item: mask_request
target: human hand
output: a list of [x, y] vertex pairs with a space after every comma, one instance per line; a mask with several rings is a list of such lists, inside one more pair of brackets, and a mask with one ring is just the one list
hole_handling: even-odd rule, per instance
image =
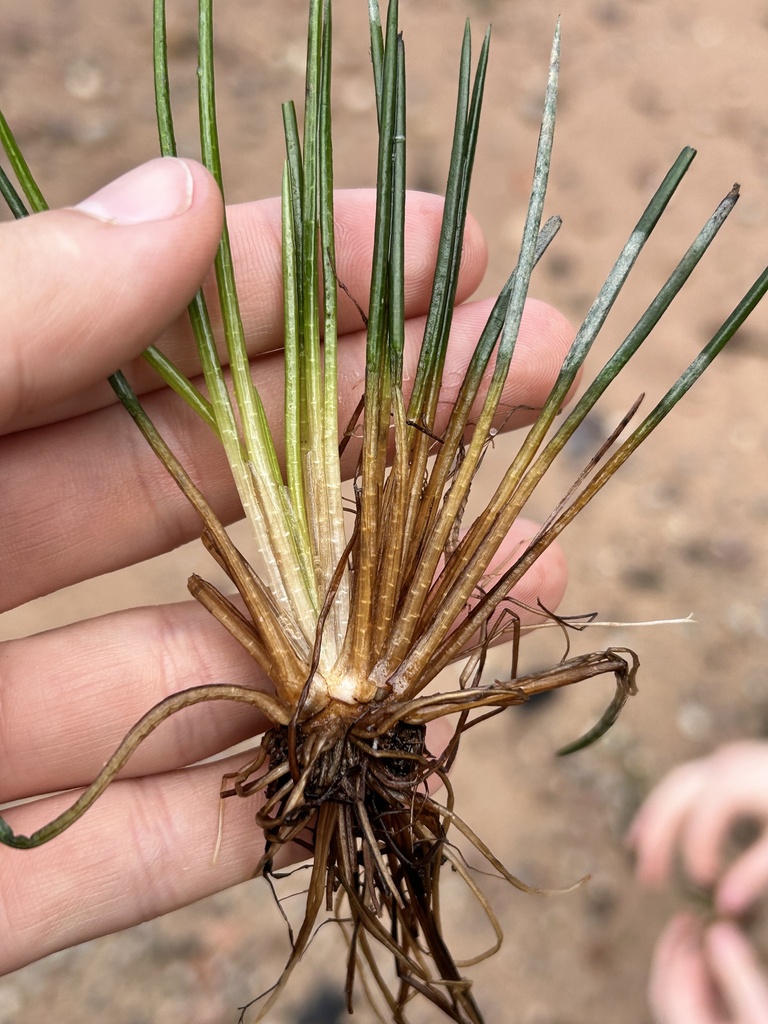
[[[646, 885], [657, 886], [668, 880], [673, 868], [675, 852], [679, 849], [682, 865], [691, 880], [702, 887], [714, 887], [715, 911], [727, 915], [737, 915], [746, 911], [768, 884], [768, 765], [768, 742], [742, 742], [724, 746], [708, 757], [693, 761], [676, 768], [654, 790], [643, 805], [630, 828], [628, 839], [636, 854], [636, 874]], [[727, 867], [723, 865], [723, 844], [736, 819], [746, 817], [757, 819], [763, 827], [762, 835]]]
[[[121, 366], [159, 428], [224, 522], [241, 514], [226, 462], [211, 432], [161, 383], [138, 356], [154, 340], [183, 370], [194, 374], [193, 345], [183, 312], [213, 260], [221, 225], [221, 202], [211, 178], [194, 162], [152, 161], [79, 209], [46, 213], [0, 227], [1, 293], [5, 336], [0, 355], [0, 456], [5, 480], [0, 522], [1, 600], [5, 608], [161, 553], [199, 535], [199, 521], [104, 381]], [[250, 877], [264, 845], [254, 826], [252, 800], [228, 801], [219, 856], [213, 864], [221, 775], [241, 765], [243, 757], [186, 767], [259, 733], [266, 724], [255, 712], [223, 702], [191, 708], [169, 720], [141, 746], [120, 778], [72, 828], [47, 846], [22, 851], [0, 847], [0, 974], [51, 952], [164, 913]], [[134, 721], [157, 701], [190, 685], [217, 682], [266, 687], [267, 681], [239, 646], [196, 602], [119, 612], [1, 645], [0, 650], [0, 802], [37, 798], [3, 813], [14, 831], [29, 834], [71, 803], [74, 795], [43, 796], [88, 784]], [[282, 297], [278, 200], [232, 207], [230, 221], [243, 316], [257, 384], [274, 423], [282, 405]], [[560, 316], [543, 304], [529, 303], [503, 405], [538, 407], [549, 390], [572, 334]], [[432, 195], [409, 196], [406, 268], [411, 378], [436, 252], [442, 202]], [[356, 298], [367, 296], [374, 211], [373, 192], [340, 193], [336, 210], [339, 278]], [[345, 425], [362, 392], [364, 347], [359, 314], [347, 297], [340, 296], [340, 421]], [[457, 310], [444, 396], [451, 401], [490, 303], [474, 301]], [[555, 608], [564, 589], [565, 565], [554, 547], [526, 575], [517, 596]], [[477, 225], [469, 221], [458, 301], [463, 302], [477, 288], [485, 268], [485, 247]], [[507, 552], [532, 530], [520, 521], [507, 542]], [[518, 412], [506, 426], [521, 425], [527, 414]], [[124, 224], [112, 209], [119, 196]]]
[[649, 1001], [658, 1024], [766, 1024], [768, 1020], [768, 984], [754, 949], [741, 930], [730, 922], [719, 922], [705, 928], [694, 914], [679, 914], [670, 922], [656, 945], [649, 984]]

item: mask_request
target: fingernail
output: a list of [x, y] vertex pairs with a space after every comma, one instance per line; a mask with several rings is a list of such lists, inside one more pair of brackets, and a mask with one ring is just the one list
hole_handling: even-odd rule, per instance
[[77, 210], [104, 222], [122, 225], [131, 225], [166, 220], [182, 214], [191, 206], [194, 188], [194, 181], [190, 168], [184, 160], [176, 158], [158, 158], [126, 173], [74, 207]]

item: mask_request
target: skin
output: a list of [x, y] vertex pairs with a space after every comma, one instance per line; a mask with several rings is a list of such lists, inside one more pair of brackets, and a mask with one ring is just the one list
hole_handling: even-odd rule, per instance
[[[683, 765], [671, 772], [649, 796], [633, 822], [628, 839], [636, 854], [637, 878], [656, 889], [670, 880], [678, 857], [682, 868], [696, 885], [713, 889], [715, 910], [726, 918], [741, 915], [761, 896], [768, 884], [768, 743], [746, 742], [723, 746], [710, 756]], [[725, 919], [707, 927], [691, 913], [674, 917], [657, 943], [648, 995], [657, 1020], [663, 1024], [766, 1024], [768, 1020], [768, 982], [753, 945], [737, 923]], [[724, 862], [723, 846], [735, 821], [746, 816], [755, 821], [762, 830], [755, 842], [729, 863]]]
[[[4, 342], [0, 350], [0, 456], [4, 478], [0, 525], [1, 600], [6, 608], [168, 550], [199, 535], [200, 523], [103, 380], [118, 367], [125, 370], [160, 430], [225, 522], [238, 518], [237, 500], [226, 465], [209, 432], [156, 379], [138, 354], [154, 341], [191, 374], [190, 335], [183, 316], [186, 305], [210, 269], [221, 227], [221, 199], [206, 171], [191, 161], [152, 161], [75, 209], [50, 212], [0, 227], [0, 299], [4, 313]], [[185, 766], [258, 734], [266, 724], [256, 713], [228, 703], [192, 708], [169, 720], [141, 747], [123, 774], [80, 821], [50, 844], [27, 852], [0, 847], [0, 972], [10, 971], [53, 951], [157, 916], [249, 878], [262, 848], [251, 799], [226, 801], [222, 846], [214, 864], [221, 775], [243, 765], [244, 755], [191, 769]], [[212, 681], [268, 686], [246, 654], [203, 609], [193, 602], [120, 612], [0, 645], [0, 802], [37, 798], [3, 813], [15, 831], [29, 834], [72, 802], [72, 795], [46, 797], [49, 792], [87, 785], [133, 722], [160, 698], [189, 686]], [[245, 324], [256, 380], [274, 427], [279, 424], [282, 369], [278, 201], [270, 200], [232, 208], [229, 215]], [[573, 335], [566, 321], [552, 308], [531, 302], [524, 324], [504, 405], [540, 405]], [[409, 197], [407, 259], [410, 375], [427, 302], [442, 209], [438, 197], [414, 194]], [[469, 222], [444, 399], [449, 402], [491, 302], [467, 302], [481, 281], [487, 257], [478, 225]], [[338, 196], [338, 274], [354, 296], [366, 296], [375, 198], [368, 191]], [[361, 394], [364, 347], [358, 312], [341, 298], [341, 421], [345, 422]], [[518, 592], [522, 600], [555, 608], [563, 592], [566, 566], [554, 546], [529, 573]], [[533, 525], [519, 522], [499, 558], [532, 533]], [[522, 425], [523, 412], [506, 425]]]

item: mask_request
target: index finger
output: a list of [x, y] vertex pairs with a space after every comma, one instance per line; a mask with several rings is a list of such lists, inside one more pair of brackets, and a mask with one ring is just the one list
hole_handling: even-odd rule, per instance
[[[227, 212], [243, 326], [251, 358], [283, 347], [283, 296], [281, 252], [280, 199], [272, 198], [228, 207]], [[361, 329], [363, 322], [360, 310], [368, 307], [376, 196], [372, 189], [339, 191], [335, 197], [335, 221], [339, 291], [338, 326], [340, 336]], [[419, 316], [428, 309], [443, 207], [441, 196], [409, 191], [406, 202], [407, 224], [405, 247], [405, 313], [408, 318]], [[115, 395], [105, 381], [17, 420], [16, 429], [52, 423], [114, 404]], [[461, 303], [478, 288], [487, 265], [487, 250], [481, 229], [473, 218], [468, 216], [456, 302]], [[198, 373], [196, 349], [186, 313], [168, 327], [156, 344], [187, 377]], [[133, 351], [121, 367], [139, 395], [163, 387], [162, 381], [139, 355], [147, 340], [139, 336]], [[212, 271], [204, 286], [223, 365], [227, 363]], [[116, 345], [106, 329], [98, 343], [93, 336], [104, 310], [95, 304], [87, 331], [93, 344]], [[58, 325], [63, 336], [77, 337], [82, 331], [82, 322]], [[71, 287], [98, 295], [97, 281], [73, 281]], [[127, 289], [123, 302], [136, 304], [144, 300]], [[130, 350], [131, 338], [118, 339], [122, 350]]]
[[658, 886], [668, 879], [671, 872], [676, 847], [688, 816], [700, 797], [706, 780], [707, 763], [704, 759], [678, 766], [659, 784], [646, 799], [631, 825], [627, 837], [628, 844], [634, 849], [636, 856], [636, 874], [645, 885]]

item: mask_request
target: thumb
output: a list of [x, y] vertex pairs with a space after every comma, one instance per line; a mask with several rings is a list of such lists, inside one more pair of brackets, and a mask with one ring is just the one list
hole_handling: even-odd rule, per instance
[[45, 212], [0, 227], [0, 307], [3, 311], [4, 337], [0, 352], [0, 430], [35, 418], [35, 413], [107, 377], [152, 342], [183, 311], [211, 266], [221, 232], [222, 202], [216, 183], [203, 167], [191, 161], [167, 158], [152, 160], [115, 180], [74, 208]]

